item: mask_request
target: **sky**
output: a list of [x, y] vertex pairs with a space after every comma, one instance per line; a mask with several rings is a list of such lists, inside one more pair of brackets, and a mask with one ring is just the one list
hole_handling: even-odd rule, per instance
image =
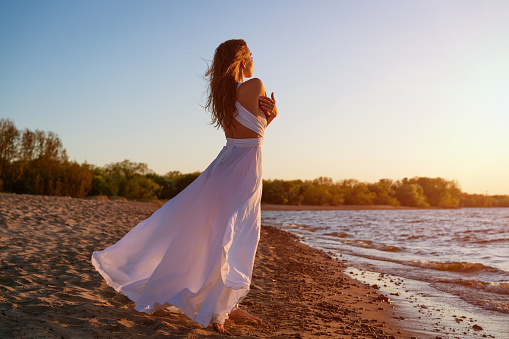
[[268, 93], [274, 92], [280, 114], [266, 130], [263, 149], [263, 179], [313, 179], [321, 176], [330, 177], [336, 181], [352, 178], [364, 182], [420, 176], [456, 180], [463, 192], [483, 194], [509, 194], [509, 1], [432, 0], [426, 1], [238, 1], [172, 1], [160, 0], [136, 1], [0, 0], [0, 117], [12, 120], [18, 129], [53, 131], [60, 137], [70, 159], [100, 166], [125, 159], [145, 163], [157, 173], [203, 171], [217, 155], [225, 143], [224, 134], [210, 125], [210, 114], [203, 109], [207, 86], [203, 76], [217, 46], [226, 39], [241, 38], [246, 40], [255, 60], [254, 76], [263, 80]]

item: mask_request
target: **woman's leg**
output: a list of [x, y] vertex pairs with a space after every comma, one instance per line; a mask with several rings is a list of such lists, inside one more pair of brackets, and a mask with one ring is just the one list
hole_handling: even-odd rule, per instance
[[227, 333], [227, 332], [224, 327], [224, 323], [213, 323], [213, 329], [218, 332], [223, 334]]

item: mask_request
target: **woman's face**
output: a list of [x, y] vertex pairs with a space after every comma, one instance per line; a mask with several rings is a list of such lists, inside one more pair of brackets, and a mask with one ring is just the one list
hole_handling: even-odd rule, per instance
[[247, 53], [248, 57], [245, 62], [245, 65], [243, 69], [243, 74], [245, 78], [249, 78], [253, 76], [254, 66], [253, 57], [252, 59], [252, 54], [247, 46], [246, 45], [247, 51]]

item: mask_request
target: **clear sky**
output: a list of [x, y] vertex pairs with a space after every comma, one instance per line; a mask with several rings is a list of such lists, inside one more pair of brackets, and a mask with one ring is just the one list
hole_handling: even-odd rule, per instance
[[244, 38], [253, 53], [256, 77], [263, 79], [268, 92], [275, 91], [280, 116], [267, 128], [264, 144], [264, 179], [312, 179], [323, 175], [338, 180], [352, 178], [367, 182], [416, 176], [437, 177], [458, 181], [463, 191], [470, 193], [509, 194], [509, 1], [430, 0], [424, 1], [205, 1], [128, 0], [113, 1], [0, 0], [0, 118], [10, 118], [19, 129], [54, 131], [59, 135], [71, 159], [101, 166], [126, 159], [145, 163], [159, 174], [174, 170], [184, 172], [203, 171], [225, 144], [224, 134], [209, 125], [210, 117], [204, 110], [206, 84], [202, 77], [216, 47], [223, 41], [234, 38]]

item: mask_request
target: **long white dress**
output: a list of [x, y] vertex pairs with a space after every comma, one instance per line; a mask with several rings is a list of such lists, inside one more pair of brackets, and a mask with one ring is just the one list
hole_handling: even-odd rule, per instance
[[175, 306], [196, 322], [206, 327], [211, 322], [222, 323], [247, 294], [250, 286], [253, 265], [260, 234], [260, 205], [262, 190], [262, 169], [261, 148], [267, 120], [263, 115], [261, 121], [236, 102], [238, 114], [237, 121], [259, 134], [260, 138], [244, 139], [227, 139], [227, 143], [217, 157], [199, 177], [183, 191], [164, 205], [151, 216], [137, 225], [115, 244], [102, 251], [95, 251], [92, 256], [92, 263], [108, 284], [136, 303], [135, 310], [151, 313], [159, 309]]

